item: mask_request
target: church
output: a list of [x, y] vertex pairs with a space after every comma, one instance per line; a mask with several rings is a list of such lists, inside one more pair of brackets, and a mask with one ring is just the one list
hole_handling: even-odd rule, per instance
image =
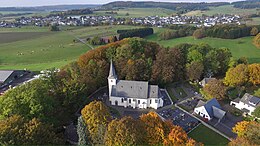
[[163, 106], [163, 96], [158, 85], [149, 85], [148, 82], [142, 81], [134, 81], [122, 80], [118, 80], [117, 77], [114, 66], [113, 67], [113, 62], [111, 61], [109, 74], [108, 78], [109, 98], [111, 105], [126, 107], [136, 108], [143, 109], [149, 108], [158, 109], [158, 108]]

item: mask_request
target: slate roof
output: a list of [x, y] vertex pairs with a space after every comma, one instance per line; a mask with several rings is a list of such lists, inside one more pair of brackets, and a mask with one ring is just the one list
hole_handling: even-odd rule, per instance
[[161, 95], [159, 88], [157, 85], [148, 85], [148, 82], [140, 81], [133, 81], [123, 80], [119, 80], [116, 85], [115, 84], [112, 88], [112, 92], [111, 95], [117, 97], [123, 97], [140, 98], [145, 98], [143, 99], [150, 98], [159, 98]]
[[8, 70], [0, 70], [0, 83], [1, 83], [5, 82], [8, 78], [14, 71]]
[[111, 79], [112, 78], [113, 79], [117, 79], [117, 77], [114, 66], [112, 61], [111, 59], [110, 68], [110, 69], [108, 78]]
[[245, 93], [243, 97], [242, 97], [240, 101], [246, 104], [250, 105], [254, 107], [260, 106], [260, 98], [257, 97], [249, 94], [247, 93]]

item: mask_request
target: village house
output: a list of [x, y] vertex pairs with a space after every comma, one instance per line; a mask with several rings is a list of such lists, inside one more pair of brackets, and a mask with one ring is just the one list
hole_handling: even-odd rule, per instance
[[108, 78], [109, 96], [109, 100], [111, 104], [111, 105], [127, 107], [138, 108], [142, 109], [151, 108], [158, 109], [158, 108], [163, 106], [163, 97], [159, 88], [158, 85], [149, 85], [148, 82], [142, 81], [134, 81], [122, 80], [118, 80], [112, 61], [111, 60], [110, 69], [110, 70]]
[[209, 121], [210, 120], [214, 118], [214, 117], [218, 119], [219, 120], [220, 120], [225, 116], [226, 112], [223, 110], [222, 109], [220, 105], [216, 99], [214, 98], [210, 100], [206, 102], [205, 102], [201, 100], [198, 103], [194, 110], [194, 114], [195, 113], [200, 116], [204, 118], [204, 119]]
[[260, 106], [260, 98], [257, 97], [249, 94], [247, 93], [245, 93], [243, 97], [240, 99], [241, 98], [237, 98], [230, 102], [230, 106], [231, 105], [235, 107], [245, 113], [251, 115], [258, 106]]
[[205, 87], [205, 85], [209, 83], [211, 81], [217, 79], [215, 78], [204, 78], [203, 80], [198, 83], [203, 87]]

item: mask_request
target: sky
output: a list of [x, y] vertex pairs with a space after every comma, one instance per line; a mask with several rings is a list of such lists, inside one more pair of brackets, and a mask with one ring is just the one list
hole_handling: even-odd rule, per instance
[[[0, 7], [16, 7], [33, 6], [37, 6], [54, 5], [79, 4], [104, 4], [110, 2], [115, 1], [117, 0], [0, 0]], [[219, 1], [231, 2], [238, 1], [236, 0], [131, 0], [134, 1], [149, 1], [166, 2], [221, 2]]]

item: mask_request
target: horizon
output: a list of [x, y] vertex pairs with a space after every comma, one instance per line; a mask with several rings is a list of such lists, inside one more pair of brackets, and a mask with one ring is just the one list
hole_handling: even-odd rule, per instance
[[[70, 0], [43, 0], [33, 1], [33, 2], [30, 0], [14, 0], [8, 1], [4, 0], [0, 0], [1, 4], [0, 8], [1, 7], [33, 7], [46, 6], [65, 5], [101, 5], [106, 4], [111, 2], [122, 1], [130, 1], [128, 0], [88, 0], [86, 3], [86, 0], [74, 0], [73, 2]], [[242, 0], [129, 0], [132, 1], [144, 1], [163, 2], [173, 2], [171, 3], [180, 2], [185, 2], [196, 3], [205, 2], [209, 3], [216, 2], [229, 2], [229, 3], [237, 1], [244, 1]]]

